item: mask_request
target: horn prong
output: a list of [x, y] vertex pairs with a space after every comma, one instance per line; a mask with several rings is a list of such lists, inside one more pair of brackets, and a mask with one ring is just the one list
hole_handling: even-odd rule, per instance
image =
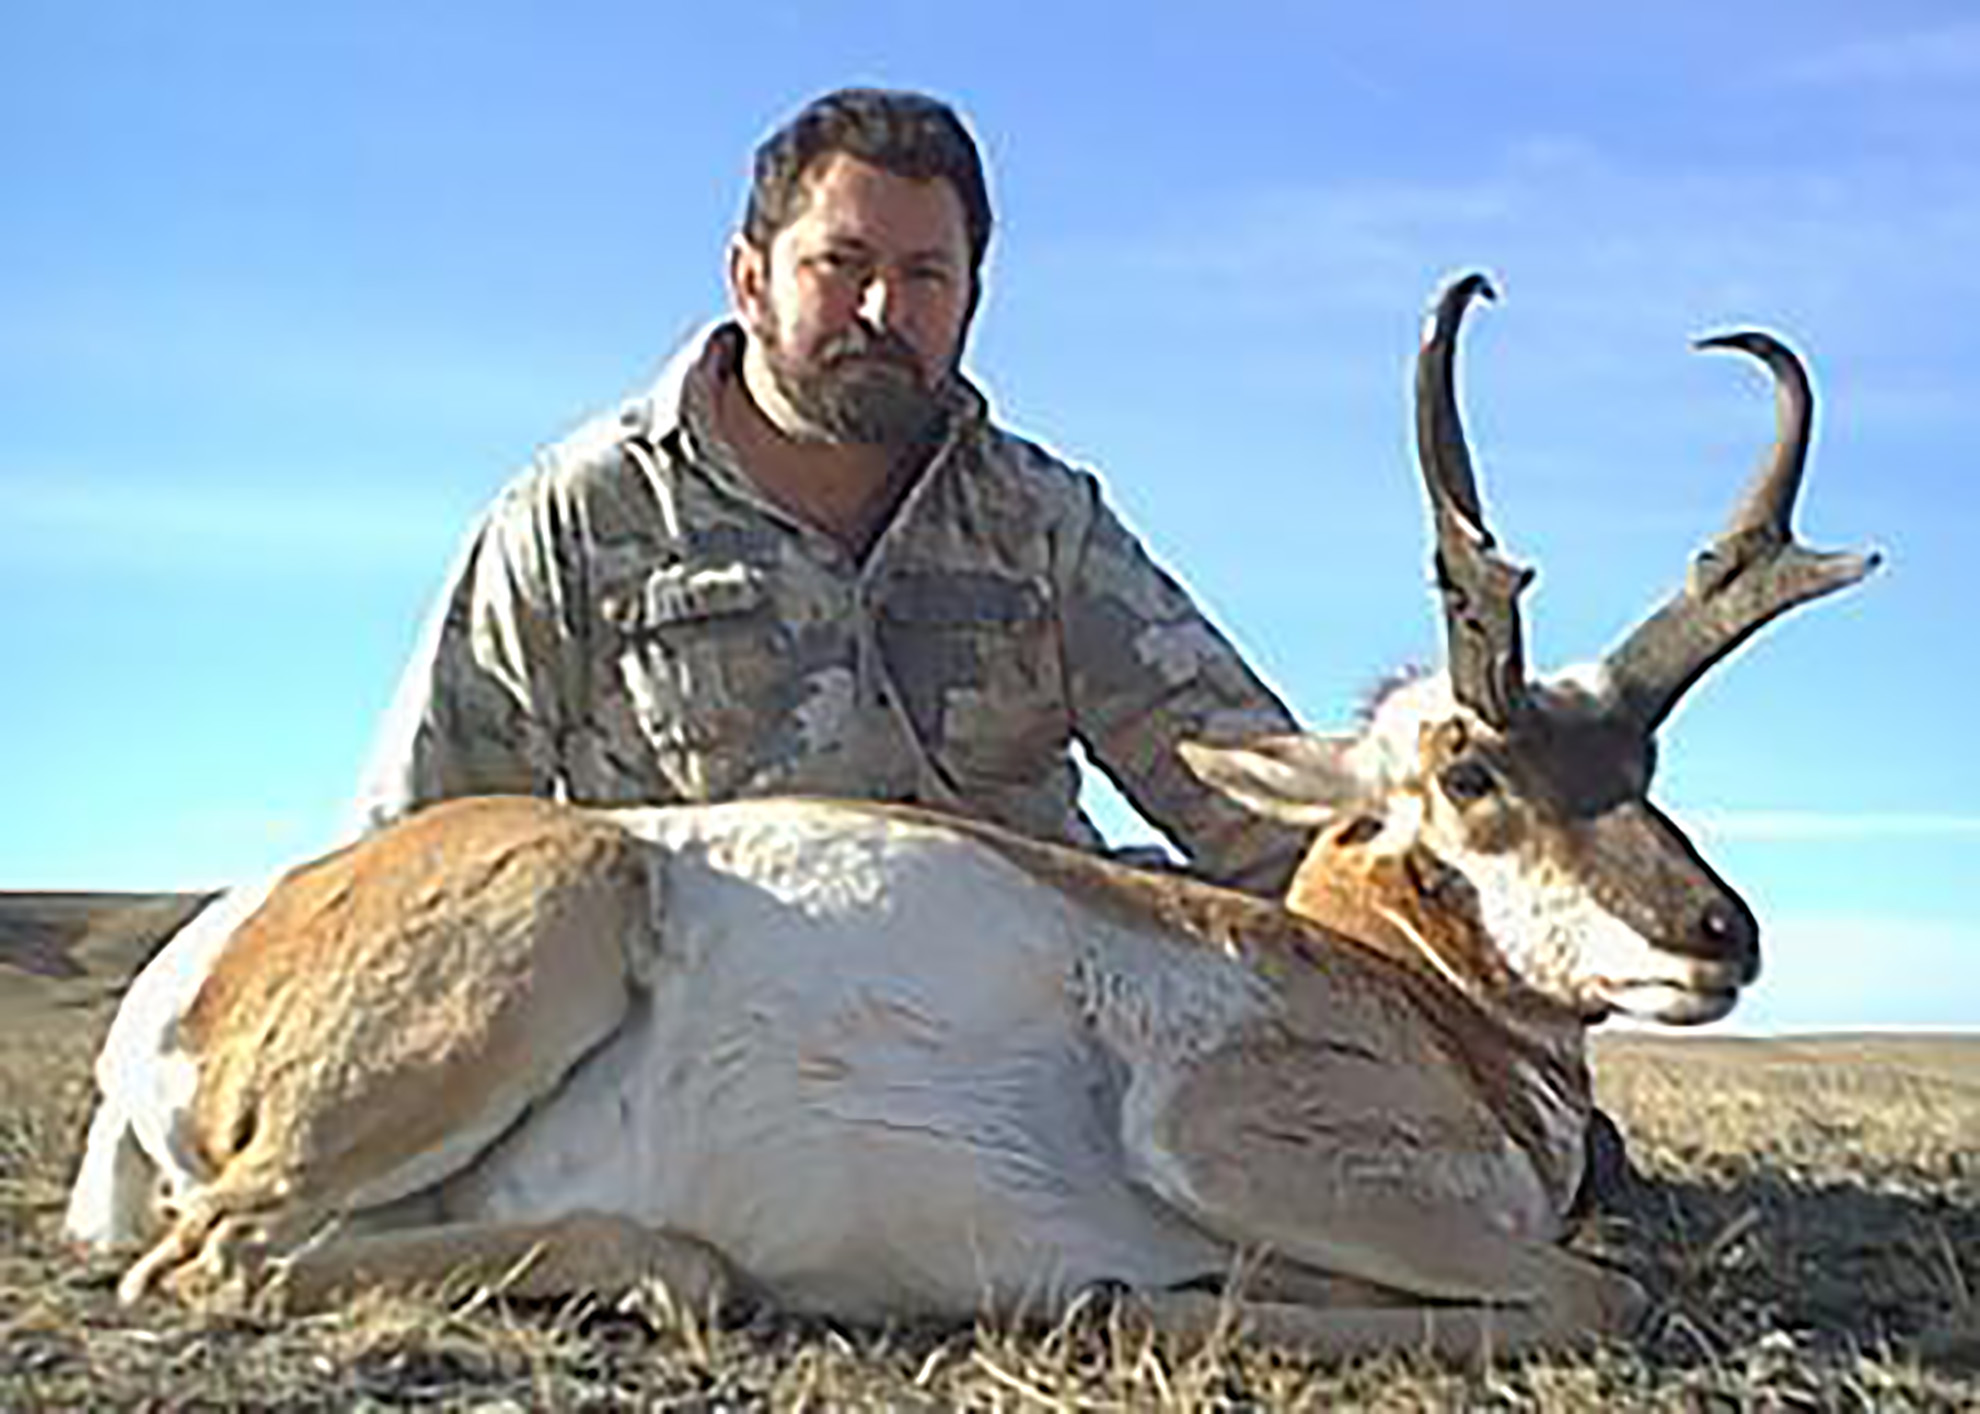
[[1749, 487], [1738, 500], [1724, 528], [1695, 553], [1684, 585], [1603, 659], [1618, 712], [1637, 729], [1651, 734], [1695, 681], [1759, 628], [1797, 606], [1859, 581], [1882, 563], [1878, 552], [1815, 552], [1795, 540], [1790, 520], [1804, 477], [1813, 424], [1814, 392], [1804, 364], [1784, 342], [1760, 330], [1741, 330], [1696, 340], [1695, 349], [1741, 351], [1763, 362], [1773, 375], [1777, 391], [1777, 439]]

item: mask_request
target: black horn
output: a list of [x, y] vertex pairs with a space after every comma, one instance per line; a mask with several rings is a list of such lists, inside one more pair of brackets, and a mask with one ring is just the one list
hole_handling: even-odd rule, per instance
[[1455, 348], [1459, 325], [1472, 299], [1496, 297], [1486, 277], [1473, 273], [1453, 282], [1441, 295], [1431, 317], [1417, 363], [1416, 402], [1418, 454], [1432, 508], [1435, 531], [1435, 578], [1444, 606], [1450, 679], [1458, 701], [1495, 726], [1506, 727], [1525, 701], [1526, 681], [1517, 600], [1533, 573], [1500, 557], [1486, 523], [1458, 409], [1455, 386]]
[[1812, 431], [1813, 395], [1806, 370], [1794, 353], [1773, 335], [1743, 331], [1698, 340], [1697, 349], [1735, 349], [1765, 362], [1777, 382], [1778, 439], [1723, 529], [1694, 555], [1684, 586], [1612, 650], [1604, 660], [1616, 713], [1637, 731], [1652, 733], [1696, 680], [1758, 629], [1790, 609], [1859, 581], [1881, 563], [1878, 553], [1816, 552], [1795, 541], [1790, 520], [1802, 480]]

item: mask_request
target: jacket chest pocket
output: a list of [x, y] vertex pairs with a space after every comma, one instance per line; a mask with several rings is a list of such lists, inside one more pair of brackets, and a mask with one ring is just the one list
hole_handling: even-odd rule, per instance
[[734, 563], [669, 565], [602, 597], [603, 611], [617, 632], [619, 675], [641, 727], [665, 758], [723, 748], [753, 756], [746, 748], [760, 741], [787, 691], [791, 659], [788, 628], [777, 615], [765, 572], [757, 565]]
[[1036, 775], [1046, 760], [1062, 751], [1070, 733], [1056, 621], [1048, 591], [1038, 582], [984, 574], [903, 576], [892, 581], [880, 603], [877, 624], [881, 648], [902, 703], [921, 739], [951, 766], [969, 774], [998, 779], [1026, 779]]

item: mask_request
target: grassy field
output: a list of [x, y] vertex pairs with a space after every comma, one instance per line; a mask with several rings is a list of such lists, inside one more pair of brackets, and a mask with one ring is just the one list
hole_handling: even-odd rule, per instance
[[72, 901], [42, 899], [33, 973], [7, 956], [9, 907], [0, 899], [0, 1409], [100, 1407], [464, 1408], [912, 1408], [1831, 1409], [1980, 1408], [1980, 1038], [1835, 1036], [1779, 1042], [1616, 1035], [1596, 1048], [1600, 1095], [1630, 1136], [1636, 1179], [1576, 1241], [1629, 1269], [1653, 1291], [1654, 1310], [1638, 1339], [1591, 1355], [1450, 1371], [1402, 1357], [1330, 1369], [1234, 1338], [1202, 1348], [1155, 1343], [1102, 1312], [1053, 1333], [951, 1328], [858, 1330], [770, 1319], [721, 1330], [674, 1318], [654, 1296], [620, 1306], [379, 1303], [293, 1323], [190, 1317], [162, 1304], [127, 1312], [113, 1301], [114, 1266], [76, 1259], [60, 1244], [58, 1220], [90, 1102], [89, 1060], [133, 951], [173, 903], [134, 898], [96, 916]]

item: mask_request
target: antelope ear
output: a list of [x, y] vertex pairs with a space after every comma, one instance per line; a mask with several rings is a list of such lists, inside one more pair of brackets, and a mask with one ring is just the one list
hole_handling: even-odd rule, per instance
[[1295, 825], [1318, 826], [1367, 801], [1370, 791], [1349, 765], [1348, 754], [1357, 736], [1298, 733], [1258, 737], [1229, 746], [1183, 741], [1178, 748], [1183, 761], [1198, 778], [1257, 813]]

